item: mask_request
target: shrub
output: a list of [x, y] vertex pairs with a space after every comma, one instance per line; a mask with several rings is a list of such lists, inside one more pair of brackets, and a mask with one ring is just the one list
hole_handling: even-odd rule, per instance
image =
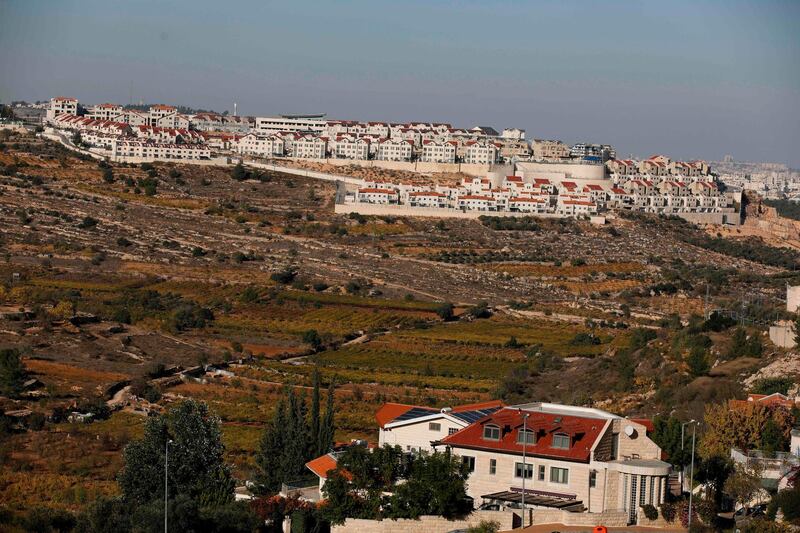
[[72, 531], [76, 524], [76, 519], [71, 513], [65, 510], [42, 507], [35, 507], [29, 511], [21, 520], [21, 524], [25, 531], [36, 533], [65, 532]]
[[488, 306], [488, 302], [482, 301], [477, 304], [469, 309], [467, 313], [470, 317], [477, 319], [487, 318], [491, 317], [492, 313]]
[[658, 511], [656, 507], [651, 504], [645, 504], [642, 508], [643, 513], [648, 520], [656, 520], [658, 517]]
[[270, 276], [271, 280], [286, 285], [290, 283], [294, 280], [298, 273], [291, 268], [286, 268], [281, 271], [274, 273]]
[[304, 332], [303, 337], [303, 341], [311, 346], [314, 350], [318, 350], [322, 344], [322, 340], [320, 336], [316, 330], [312, 329]]
[[497, 533], [500, 528], [500, 524], [496, 521], [491, 521], [483, 520], [477, 525], [471, 527], [467, 529], [467, 533]]
[[437, 307], [436, 312], [437, 314], [442, 320], [447, 321], [452, 320], [454, 315], [453, 310], [453, 304], [449, 302], [446, 302]]
[[753, 386], [751, 392], [757, 394], [769, 395], [777, 392], [786, 395], [790, 387], [794, 386], [795, 382], [794, 378], [784, 377], [774, 377], [770, 378], [764, 378], [756, 381]]
[[590, 333], [581, 332], [576, 334], [570, 342], [571, 345], [578, 346], [584, 346], [597, 345], [601, 344], [601, 340], [596, 336]]
[[43, 429], [45, 424], [46, 419], [45, 415], [40, 412], [34, 412], [26, 419], [26, 424], [28, 428], [33, 431], [39, 431]]
[[81, 229], [86, 229], [95, 227], [98, 223], [98, 221], [90, 216], [86, 216], [78, 225], [77, 227]]
[[670, 502], [662, 504], [661, 509], [661, 514], [665, 521], [671, 523], [675, 521], [677, 513], [676, 505]]

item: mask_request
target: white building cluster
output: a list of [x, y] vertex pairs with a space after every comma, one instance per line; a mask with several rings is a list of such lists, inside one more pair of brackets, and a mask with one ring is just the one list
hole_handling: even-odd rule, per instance
[[[457, 187], [428, 186], [406, 183], [385, 183], [366, 181], [346, 197], [345, 203], [399, 205], [415, 208], [437, 208], [447, 210], [545, 214], [565, 216], [592, 215], [611, 210], [632, 210], [665, 214], [734, 212], [734, 198], [722, 191], [720, 185], [708, 171], [708, 166], [700, 160], [687, 165], [698, 171], [688, 174], [678, 174], [687, 164], [672, 161], [663, 156], [655, 156], [666, 167], [673, 171], [662, 173], [622, 173], [612, 172], [609, 177], [598, 179], [573, 178], [563, 174], [559, 177], [542, 177], [553, 174], [544, 171], [530, 172], [518, 169], [518, 175], [464, 178]], [[633, 167], [648, 170], [647, 162], [629, 162]], [[619, 164], [610, 162], [610, 167]]]
[[132, 110], [126, 110], [115, 104], [103, 104], [96, 106], [86, 115], [80, 116], [78, 101], [71, 98], [58, 97], [52, 99], [50, 108], [47, 113], [47, 123], [56, 130], [79, 135], [81, 143], [94, 149], [104, 151], [106, 155], [112, 158], [133, 158], [150, 160], [167, 159], [210, 159], [211, 153], [202, 134], [189, 128], [188, 117], [178, 114], [175, 107], [158, 105], [151, 107], [149, 113], [145, 114]]
[[286, 157], [320, 159], [332, 158], [337, 159], [395, 161], [419, 161], [433, 163], [460, 163], [494, 165], [519, 154], [528, 155], [527, 144], [520, 138], [491, 137], [480, 131], [454, 129], [446, 124], [397, 124], [370, 122], [319, 121], [316, 125], [309, 124], [310, 119], [304, 119], [300, 125], [292, 128], [288, 120], [277, 122], [263, 122], [267, 119], [257, 119], [255, 130], [239, 138], [234, 148], [240, 154], [261, 157]]

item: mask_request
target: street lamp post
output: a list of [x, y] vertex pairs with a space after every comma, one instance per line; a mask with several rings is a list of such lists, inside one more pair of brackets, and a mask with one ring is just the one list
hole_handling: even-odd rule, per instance
[[526, 514], [525, 505], [526, 481], [527, 472], [526, 459], [527, 431], [527, 419], [529, 415], [528, 413], [522, 413], [523, 421], [523, 432], [522, 436], [523, 454], [522, 488], [521, 502], [522, 510], [522, 526], [524, 529], [526, 520], [525, 519]]
[[167, 533], [168, 529], [168, 454], [169, 446], [174, 442], [171, 440], [167, 440], [165, 447], [165, 470], [164, 474], [165, 484], [164, 492], [165, 496], [164, 507], [164, 532]]
[[[689, 421], [681, 424], [681, 450], [685, 449], [684, 448], [684, 431], [686, 425], [696, 423], [695, 418]], [[685, 465], [680, 465], [682, 466], [681, 473], [681, 489], [683, 490], [685, 480], [684, 475], [685, 477]], [[683, 460], [683, 457], [680, 458]]]
[[693, 492], [692, 488], [693, 482], [694, 462], [696, 429], [697, 425], [695, 422], [693, 425], [692, 444], [691, 463], [689, 495], [688, 519], [687, 530], [691, 531], [692, 513], [692, 504]]

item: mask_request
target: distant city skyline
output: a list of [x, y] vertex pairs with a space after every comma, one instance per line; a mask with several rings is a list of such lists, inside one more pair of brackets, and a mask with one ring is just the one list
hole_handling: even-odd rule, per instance
[[800, 169], [800, 43], [792, 27], [800, 17], [800, 3], [772, 1], [630, 2], [409, 1], [402, 4], [365, 1], [282, 3], [241, 1], [227, 5], [201, 0], [189, 3], [143, 0], [136, 2], [0, 0], [0, 101], [45, 99], [61, 94], [89, 102], [151, 102], [231, 111], [235, 100], [241, 115], [325, 112], [332, 118], [405, 122], [416, 120], [448, 122], [461, 127], [484, 125], [526, 128], [528, 137], [613, 144], [621, 156], [664, 153], [674, 158], [720, 160], [728, 153], [738, 160], [780, 162]]

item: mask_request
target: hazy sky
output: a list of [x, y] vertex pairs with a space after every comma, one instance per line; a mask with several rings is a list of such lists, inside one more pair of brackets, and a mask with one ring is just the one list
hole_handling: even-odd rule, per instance
[[527, 128], [528, 137], [613, 143], [622, 155], [662, 152], [677, 158], [719, 158], [728, 153], [739, 159], [780, 161], [800, 168], [800, 1], [541, 1], [331, 0], [242, 1], [194, 0], [181, 2], [166, 0], [0, 0], [0, 101], [45, 99], [57, 95], [74, 96], [87, 103], [140, 101], [180, 104], [223, 111], [238, 102], [240, 115], [326, 112], [329, 117], [397, 121], [421, 120], [450, 122], [457, 126], [485, 125]]

